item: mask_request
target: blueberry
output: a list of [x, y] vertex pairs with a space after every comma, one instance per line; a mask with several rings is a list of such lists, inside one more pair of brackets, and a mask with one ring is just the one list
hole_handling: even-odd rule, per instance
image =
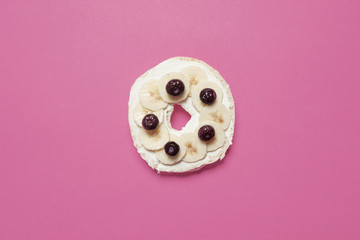
[[198, 132], [198, 137], [203, 141], [208, 141], [212, 139], [215, 135], [215, 131], [213, 127], [209, 125], [205, 125], [201, 127]]
[[209, 88], [206, 88], [201, 91], [199, 96], [201, 101], [206, 104], [208, 104], [208, 105], [213, 103], [216, 99], [216, 93], [213, 89]]
[[145, 129], [149, 130], [153, 130], [154, 129], [159, 125], [159, 121], [156, 115], [154, 114], [149, 114], [145, 115], [145, 116], [142, 121], [142, 125]]
[[173, 141], [171, 141], [167, 143], [164, 148], [167, 155], [168, 154], [170, 156], [176, 156], [180, 149], [179, 145], [175, 142]]
[[169, 81], [166, 86], [166, 90], [168, 94], [174, 96], [178, 96], [182, 94], [185, 88], [184, 84], [181, 80], [177, 79], [173, 79]]

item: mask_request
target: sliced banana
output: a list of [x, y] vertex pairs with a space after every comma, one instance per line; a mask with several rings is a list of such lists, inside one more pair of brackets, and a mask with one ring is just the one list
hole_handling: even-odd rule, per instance
[[190, 163], [198, 161], [204, 158], [207, 152], [207, 145], [203, 142], [201, 141], [197, 135], [197, 131], [196, 133], [189, 132], [181, 135], [181, 138], [186, 148], [186, 153], [183, 159], [184, 162], [186, 162]]
[[177, 163], [182, 160], [186, 153], [186, 148], [181, 138], [173, 134], [170, 134], [170, 140], [168, 141], [173, 141], [177, 143], [178, 144], [180, 149], [178, 153], [174, 156], [170, 156], [165, 152], [164, 148], [161, 149], [155, 152], [157, 159], [164, 164], [169, 165], [173, 165]]
[[208, 107], [208, 106], [202, 109], [200, 113], [199, 121], [202, 122], [207, 121], [211, 121], [215, 122], [219, 124], [223, 130], [226, 130], [229, 126], [231, 119], [231, 114], [229, 110], [224, 104], [220, 103], [214, 106]]
[[210, 141], [204, 142], [207, 146], [207, 150], [208, 152], [213, 151], [219, 148], [224, 145], [225, 139], [225, 133], [221, 126], [215, 122], [209, 121], [204, 121], [206, 122], [201, 122], [195, 132], [196, 133], [198, 133], [199, 129], [203, 126], [205, 125], [209, 125], [213, 127], [215, 131], [215, 135]]
[[205, 81], [207, 80], [207, 76], [205, 72], [199, 67], [195, 66], [190, 66], [185, 68], [184, 68], [179, 72], [181, 73], [187, 77], [189, 81], [190, 88], [189, 92], [189, 96], [191, 96], [193, 90], [196, 85], [203, 81]]
[[156, 115], [158, 117], [159, 123], [160, 124], [162, 123], [163, 117], [164, 114], [162, 110], [156, 111], [155, 112], [148, 109], [144, 107], [143, 106], [139, 101], [135, 106], [133, 112], [134, 110], [133, 116], [134, 114], [134, 119], [136, 123], [139, 127], [142, 127], [142, 121], [145, 116], [146, 115], [152, 113]]
[[[187, 97], [189, 93], [189, 82], [187, 78], [187, 77], [180, 73], [175, 72], [171, 72], [166, 74], [161, 78], [159, 83], [158, 88], [159, 93], [163, 100], [169, 103], [175, 103], [180, 102], [187, 98]], [[174, 79], [178, 79], [181, 80], [184, 84], [184, 90], [182, 94], [178, 96], [172, 96], [168, 94], [166, 90], [166, 86], [169, 81]]]
[[164, 147], [164, 146], [169, 140], [169, 133], [168, 129], [165, 124], [166, 123], [161, 123], [156, 129], [152, 130], [147, 130], [143, 128], [139, 128], [139, 138], [141, 143], [146, 149], [151, 150], [158, 150]]
[[[216, 82], [210, 81], [202, 81], [197, 85], [195, 86], [193, 91], [192, 94], [192, 102], [195, 108], [199, 111], [200, 111], [205, 107], [212, 107], [222, 102], [223, 97], [223, 93], [221, 87]], [[200, 100], [200, 93], [204, 88], [209, 88], [213, 89], [216, 93], [216, 98], [215, 102], [209, 105], [208, 105], [204, 103]]]
[[161, 110], [167, 106], [167, 104], [161, 97], [158, 90], [159, 80], [150, 80], [142, 85], [140, 89], [139, 96], [140, 101], [143, 106], [153, 111]]

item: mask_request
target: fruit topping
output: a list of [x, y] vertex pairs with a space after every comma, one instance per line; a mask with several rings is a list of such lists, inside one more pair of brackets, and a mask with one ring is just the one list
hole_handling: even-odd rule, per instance
[[181, 70], [181, 73], [186, 76], [189, 80], [189, 85], [190, 91], [189, 90], [189, 95], [190, 97], [192, 92], [194, 88], [194, 87], [202, 81], [207, 81], [207, 76], [205, 72], [199, 67], [195, 66], [190, 66]]
[[[201, 112], [203, 108], [207, 107], [211, 107], [212, 108], [221, 103], [222, 103], [223, 97], [223, 92], [221, 87], [222, 86], [217, 83], [213, 81], [200, 81], [199, 84], [194, 87], [192, 94], [192, 102], [195, 108], [200, 112]], [[210, 91], [207, 90], [210, 89], [214, 91], [215, 95]]]
[[167, 155], [168, 154], [169, 156], [173, 156], [177, 155], [180, 149], [179, 145], [175, 142], [173, 141], [168, 142], [165, 146], [164, 149]]
[[201, 127], [198, 132], [198, 137], [203, 141], [210, 141], [215, 135], [215, 129], [210, 125], [205, 125]]
[[204, 103], [209, 105], [215, 102], [216, 98], [216, 93], [213, 89], [209, 88], [207, 88], [203, 89], [200, 93], [200, 97], [199, 95], [201, 101]]
[[183, 82], [181, 80], [177, 79], [171, 79], [166, 85], [166, 90], [168, 94], [173, 96], [177, 96], [181, 95], [184, 91], [185, 87]]
[[159, 121], [156, 115], [154, 114], [149, 114], [145, 115], [145, 116], [142, 121], [142, 126], [147, 130], [153, 130], [159, 125]]
[[139, 99], [141, 103], [144, 107], [153, 111], [156, 111], [161, 110], [167, 106], [167, 102], [163, 101], [162, 97], [160, 96], [158, 88], [159, 84], [159, 80], [151, 80], [149, 81], [144, 83], [141, 87], [139, 93]]

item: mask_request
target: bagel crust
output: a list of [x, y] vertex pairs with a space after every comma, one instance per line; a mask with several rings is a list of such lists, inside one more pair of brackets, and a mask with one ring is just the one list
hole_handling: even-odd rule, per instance
[[[189, 172], [198, 170], [207, 165], [215, 162], [224, 158], [227, 150], [232, 143], [234, 131], [235, 117], [235, 110], [234, 101], [229, 86], [226, 82], [216, 70], [204, 62], [193, 58], [185, 57], [173, 57], [164, 61], [150, 69], [138, 78], [136, 80], [131, 88], [129, 102], [128, 116], [130, 129], [134, 145], [141, 156], [147, 163], [152, 168], [158, 172], [179, 173]], [[223, 95], [222, 103], [227, 107], [230, 112], [230, 122], [229, 126], [225, 131], [225, 140], [223, 145], [215, 151], [208, 152], [204, 158], [195, 162], [187, 162], [181, 161], [173, 165], [168, 165], [164, 164], [157, 159], [154, 151], [147, 150], [142, 144], [139, 138], [139, 133], [140, 127], [136, 123], [134, 119], [134, 110], [139, 101], [139, 88], [145, 83], [153, 79], [159, 79], [165, 74], [169, 72], [178, 72], [185, 67], [188, 67], [193, 66], [200, 67], [206, 74], [209, 81], [213, 81], [219, 84], [221, 87]], [[199, 124], [199, 113], [193, 105], [192, 102], [192, 96], [188, 96], [184, 101], [177, 103], [183, 107], [192, 117], [182, 130], [172, 129], [170, 121], [171, 115], [174, 109], [173, 104], [169, 103], [163, 110], [164, 114], [163, 124], [165, 124], [169, 130], [170, 134], [174, 134], [179, 136], [183, 133], [194, 132]]]

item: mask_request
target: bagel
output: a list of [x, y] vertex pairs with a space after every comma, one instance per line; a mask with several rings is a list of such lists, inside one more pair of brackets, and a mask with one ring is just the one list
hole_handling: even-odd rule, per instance
[[[227, 150], [232, 143], [235, 120], [235, 110], [234, 101], [229, 86], [217, 71], [203, 61], [187, 57], [174, 57], [166, 60], [152, 68], [136, 79], [131, 88], [128, 106], [128, 117], [131, 134], [134, 144], [138, 152], [148, 165], [159, 172], [180, 173], [199, 170], [206, 165], [213, 163], [224, 158]], [[180, 130], [173, 129], [170, 122], [171, 115], [174, 109], [174, 104], [180, 104], [192, 117], [185, 126]]]

